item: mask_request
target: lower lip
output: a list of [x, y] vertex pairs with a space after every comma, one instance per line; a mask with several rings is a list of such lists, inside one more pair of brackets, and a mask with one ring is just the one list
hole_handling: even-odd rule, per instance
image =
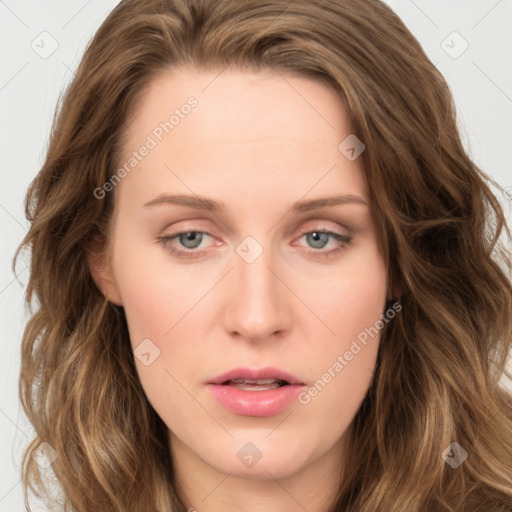
[[281, 412], [296, 399], [304, 385], [288, 385], [264, 391], [253, 391], [243, 390], [227, 385], [208, 384], [207, 386], [218, 401], [228, 410], [236, 414], [247, 416], [253, 416], [262, 417], [275, 415]]

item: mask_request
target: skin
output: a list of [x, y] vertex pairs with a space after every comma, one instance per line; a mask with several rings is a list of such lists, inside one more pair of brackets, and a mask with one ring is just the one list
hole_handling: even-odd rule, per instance
[[[212, 396], [205, 384], [208, 380], [237, 366], [282, 368], [312, 387], [365, 328], [373, 326], [385, 309], [388, 293], [387, 270], [378, 246], [375, 228], [368, 204], [346, 203], [299, 213], [290, 211], [296, 201], [349, 194], [369, 202], [360, 158], [350, 162], [337, 147], [351, 132], [346, 107], [339, 97], [325, 85], [305, 77], [268, 71], [251, 73], [235, 70], [212, 73], [183, 68], [165, 72], [154, 79], [132, 112], [126, 135], [124, 158], [140, 147], [156, 127], [193, 95], [199, 104], [116, 186], [109, 259], [91, 259], [91, 272], [98, 286], [111, 301], [124, 307], [133, 348], [148, 338], [161, 353], [148, 367], [136, 359], [137, 370], [147, 397], [170, 431], [171, 448], [181, 495], [187, 507], [201, 511], [295, 511], [302, 507], [310, 512], [327, 510], [335, 495], [343, 465], [348, 429], [369, 387], [375, 368], [380, 335], [375, 337], [306, 405], [295, 401], [281, 413], [268, 417], [246, 417], [229, 412]], [[174, 204], [144, 205], [165, 193], [206, 197], [225, 204], [225, 209], [217, 213]], [[235, 250], [248, 235], [254, 238], [264, 251], [254, 262], [248, 263]], [[184, 238], [161, 242], [157, 237], [195, 230], [209, 232], [195, 248]], [[263, 455], [255, 465], [246, 468], [236, 453], [250, 441]], [[351, 238], [347, 244], [330, 237], [318, 239], [303, 234], [323, 229]], [[168, 251], [170, 246], [188, 252], [205, 250], [199, 257], [179, 256]]]

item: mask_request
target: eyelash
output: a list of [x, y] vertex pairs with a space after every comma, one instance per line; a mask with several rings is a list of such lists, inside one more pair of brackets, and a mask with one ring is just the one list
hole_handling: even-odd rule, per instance
[[[211, 236], [209, 232], [198, 230], [186, 230], [170, 235], [165, 235], [157, 237], [157, 242], [162, 244], [170, 253], [179, 257], [200, 257], [207, 253], [207, 249], [199, 250], [181, 250], [170, 247], [165, 247], [167, 242], [177, 238], [181, 235], [185, 235], [188, 233], [193, 233]], [[299, 239], [308, 234], [317, 233], [324, 233], [342, 243], [337, 248], [326, 251], [318, 250], [307, 251], [311, 255], [329, 257], [336, 255], [352, 242], [352, 236], [343, 235], [326, 229], [317, 229], [315, 230], [309, 230], [301, 231], [300, 234]]]

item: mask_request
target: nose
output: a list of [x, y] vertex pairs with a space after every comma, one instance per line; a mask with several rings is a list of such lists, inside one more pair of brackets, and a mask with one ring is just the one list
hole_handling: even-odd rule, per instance
[[237, 336], [251, 343], [263, 342], [267, 340], [275, 341], [277, 336], [282, 336], [291, 330], [292, 324], [292, 307], [293, 294], [286, 285], [286, 277], [272, 258], [270, 250], [266, 250], [254, 261], [249, 263], [235, 253], [235, 267], [230, 274], [230, 293], [224, 313], [224, 327], [231, 336]]

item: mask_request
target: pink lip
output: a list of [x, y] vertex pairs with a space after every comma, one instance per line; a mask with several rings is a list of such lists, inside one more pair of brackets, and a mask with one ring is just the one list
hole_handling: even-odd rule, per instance
[[[247, 416], [255, 416], [262, 417], [275, 415], [282, 411], [295, 400], [305, 384], [292, 375], [277, 368], [267, 367], [261, 369], [253, 370], [246, 368], [236, 368], [211, 380], [207, 385], [215, 398], [227, 409], [236, 414]], [[250, 380], [260, 380], [272, 377], [287, 381], [288, 385], [265, 391], [252, 391], [239, 389], [223, 384], [228, 381], [239, 378], [244, 378]]]

